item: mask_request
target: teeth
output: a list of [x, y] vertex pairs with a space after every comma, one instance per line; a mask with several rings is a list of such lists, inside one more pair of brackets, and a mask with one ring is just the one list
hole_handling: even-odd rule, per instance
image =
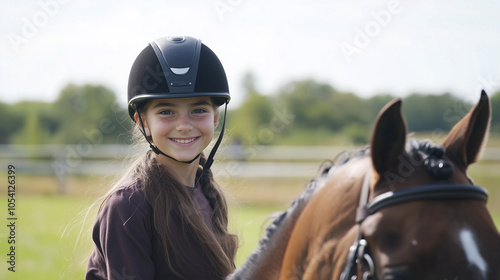
[[197, 138], [192, 138], [190, 139], [173, 139], [174, 142], [175, 140], [175, 142], [184, 144], [192, 142]]

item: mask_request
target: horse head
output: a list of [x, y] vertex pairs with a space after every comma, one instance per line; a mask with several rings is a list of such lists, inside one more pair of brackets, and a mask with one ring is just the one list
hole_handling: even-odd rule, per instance
[[500, 279], [500, 237], [484, 203], [488, 194], [481, 188], [473, 185], [466, 172], [468, 167], [478, 159], [488, 129], [490, 117], [489, 98], [482, 92], [480, 100], [476, 106], [455, 125], [440, 146], [427, 141], [406, 141], [406, 125], [400, 111], [401, 101], [397, 100], [387, 105], [379, 114], [371, 140], [371, 156], [373, 169], [369, 184], [371, 199], [358, 218], [360, 225], [360, 235], [364, 240], [362, 248], [358, 248], [358, 278], [363, 277], [370, 279]]

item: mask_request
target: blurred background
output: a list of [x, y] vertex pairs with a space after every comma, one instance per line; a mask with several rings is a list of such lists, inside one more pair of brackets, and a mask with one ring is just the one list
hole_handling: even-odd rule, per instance
[[[0, 166], [3, 166], [0, 196], [0, 219], [7, 222], [7, 172], [9, 164], [16, 167], [17, 262], [15, 274], [9, 271], [6, 257], [0, 258], [0, 279], [82, 279], [87, 256], [92, 248], [90, 232], [96, 213], [95, 202], [110, 188], [110, 182], [128, 166], [127, 158], [135, 153], [128, 135], [131, 125], [126, 109], [126, 87], [131, 64], [142, 49], [155, 38], [171, 35], [197, 36], [219, 56], [228, 76], [232, 99], [228, 107], [226, 136], [217, 156], [213, 172], [228, 194], [231, 210], [231, 228], [241, 237], [242, 247], [238, 254], [237, 265], [241, 264], [255, 246], [269, 215], [275, 211], [284, 210], [302, 190], [307, 182], [316, 176], [321, 164], [345, 150], [352, 150], [366, 145], [375, 117], [384, 104], [396, 97], [403, 98], [403, 111], [414, 137], [441, 141], [451, 127], [476, 103], [483, 88], [492, 100], [493, 117], [487, 146], [480, 161], [469, 172], [477, 184], [486, 187], [490, 193], [489, 207], [497, 225], [500, 225], [500, 190], [498, 186], [500, 163], [500, 37], [499, 3], [495, 1], [472, 2], [468, 1], [375, 1], [277, 0], [139, 1], [24, 0], [18, 1], [2, 0], [0, 14]], [[8, 253], [8, 233], [3, 226], [0, 230], [0, 252], [3, 257]]]

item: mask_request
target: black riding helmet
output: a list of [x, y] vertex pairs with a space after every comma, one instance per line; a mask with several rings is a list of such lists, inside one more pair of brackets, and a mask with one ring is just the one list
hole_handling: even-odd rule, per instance
[[[229, 90], [226, 76], [222, 65], [216, 54], [198, 39], [186, 36], [177, 36], [159, 38], [150, 43], [138, 56], [132, 66], [129, 78], [128, 89], [128, 112], [134, 122], [134, 113], [151, 99], [175, 98], [207, 96], [211, 97], [215, 105], [220, 106], [225, 104], [225, 110], [230, 99]], [[218, 139], [211, 152], [203, 169], [210, 168], [215, 153], [222, 139], [225, 125], [225, 112], [222, 129]], [[144, 131], [144, 127], [140, 113], [139, 118], [142, 129], [141, 131], [155, 153], [164, 155], [172, 159], [177, 160], [161, 151], [149, 140]], [[199, 155], [190, 161], [183, 163], [190, 163], [197, 159]]]
[[140, 105], [150, 99], [207, 96], [212, 97], [217, 106], [229, 102], [230, 98], [227, 79], [222, 65], [215, 53], [211, 50], [198, 39], [191, 37], [176, 36], [178, 37], [164, 37], [153, 41], [140, 53], [133, 64], [129, 77], [128, 90], [128, 108], [130, 117], [134, 120], [135, 106]]

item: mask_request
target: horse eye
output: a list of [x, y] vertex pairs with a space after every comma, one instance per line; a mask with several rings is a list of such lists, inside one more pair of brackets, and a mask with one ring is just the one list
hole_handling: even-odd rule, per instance
[[393, 250], [399, 247], [401, 242], [401, 240], [399, 234], [393, 232], [389, 232], [384, 234], [381, 240], [380, 245], [381, 250], [388, 251]]

